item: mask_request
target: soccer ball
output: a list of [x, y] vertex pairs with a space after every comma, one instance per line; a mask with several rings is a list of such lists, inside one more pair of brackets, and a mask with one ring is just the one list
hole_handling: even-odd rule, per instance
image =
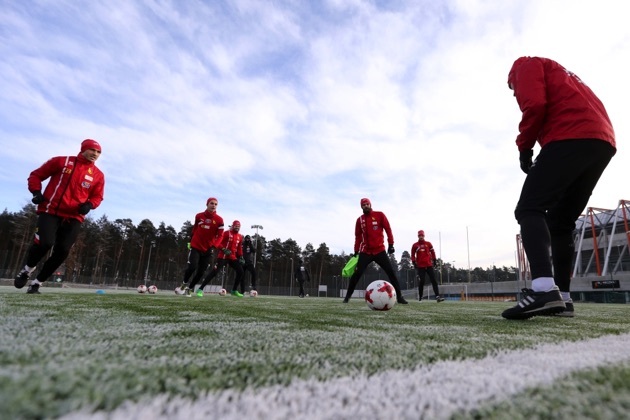
[[149, 294], [153, 294], [157, 293], [158, 289], [157, 286], [153, 285], [152, 285], [147, 288]]
[[380, 311], [386, 311], [391, 309], [396, 304], [397, 298], [394, 287], [389, 282], [382, 280], [377, 280], [369, 284], [365, 291], [365, 301], [370, 309]]
[[144, 285], [139, 285], [137, 288], [138, 293], [139, 293], [143, 294], [147, 292], [147, 287]]
[[258, 292], [255, 290], [251, 290], [250, 293], [250, 297], [256, 297], [258, 296]]
[[184, 290], [179, 286], [177, 287], [176, 287], [174, 291], [176, 295], [182, 295], [184, 294]]
[[226, 296], [227, 292], [226, 289], [222, 289], [219, 291], [219, 295], [222, 296]]

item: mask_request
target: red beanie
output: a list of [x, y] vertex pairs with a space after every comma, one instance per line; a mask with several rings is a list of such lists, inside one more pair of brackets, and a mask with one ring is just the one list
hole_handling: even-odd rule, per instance
[[218, 205], [218, 201], [215, 197], [211, 197], [207, 199], [206, 205], [208, 205], [211, 200], [213, 200], [217, 202]]
[[85, 139], [81, 144], [81, 152], [84, 152], [85, 150], [92, 149], [98, 150], [99, 152], [102, 151], [100, 144], [96, 141], [92, 139]]
[[236, 220], [234, 220], [232, 224], [232, 227], [240, 227], [241, 225], [240, 221]]
[[370, 205], [371, 207], [371, 203], [369, 199], [367, 198], [362, 198], [360, 202], [361, 207], [362, 206], [366, 204]]
[[425, 236], [424, 230], [419, 230], [418, 232], [418, 236]]

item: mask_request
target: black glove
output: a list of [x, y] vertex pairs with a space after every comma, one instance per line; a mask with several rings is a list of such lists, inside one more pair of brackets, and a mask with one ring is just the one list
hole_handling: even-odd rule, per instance
[[533, 154], [533, 150], [527, 150], [525, 151], [521, 151], [520, 154], [519, 159], [520, 163], [520, 167], [523, 172], [527, 174], [529, 170], [533, 164], [532, 160]]
[[231, 255], [232, 252], [228, 249], [227, 248], [223, 248], [222, 251], [223, 252], [225, 256], [227, 256]]
[[396, 253], [395, 252], [394, 245], [392, 244], [391, 243], [388, 247], [387, 253], [390, 254]]
[[33, 194], [32, 200], [31, 200], [33, 204], [37, 205], [45, 201], [45, 197], [42, 195], [41, 191], [37, 190], [39, 191], [35, 191], [31, 194]]
[[79, 205], [79, 211], [78, 209], [79, 214], [84, 215], [88, 214], [89, 211], [93, 208], [92, 204], [88, 201]]

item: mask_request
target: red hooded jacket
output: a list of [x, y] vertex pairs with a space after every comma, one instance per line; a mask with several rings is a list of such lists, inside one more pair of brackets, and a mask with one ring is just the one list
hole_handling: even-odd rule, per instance
[[[243, 241], [243, 235], [231, 229], [223, 233], [223, 238], [219, 247], [221, 250], [218, 255], [218, 258], [222, 259], [231, 260], [235, 260], [243, 255], [242, 243]], [[225, 255], [222, 249], [227, 249], [231, 251], [230, 255]]]
[[413, 244], [411, 251], [411, 259], [415, 266], [421, 268], [432, 267], [433, 263], [436, 259], [436, 255], [433, 247], [431, 243], [425, 240], [420, 240]]
[[213, 247], [219, 247], [223, 238], [224, 228], [224, 223], [222, 217], [215, 212], [211, 213], [206, 210], [206, 211], [196, 214], [194, 224], [192, 228], [191, 248], [193, 248], [204, 253]]
[[385, 251], [384, 240], [384, 230], [387, 234], [388, 244], [394, 245], [394, 237], [388, 220], [384, 213], [372, 210], [368, 215], [363, 214], [357, 219], [355, 229], [355, 237], [354, 252], [367, 253], [365, 254], [375, 255]]
[[523, 115], [519, 127], [520, 133], [517, 137], [516, 142], [519, 151], [532, 150], [537, 140], [542, 148], [549, 142], [572, 139], [599, 139], [607, 142], [616, 147], [614, 130], [603, 104], [589, 88], [575, 75], [553, 60], [537, 57], [521, 57], [515, 61], [508, 75], [508, 84], [512, 89]]
[[80, 154], [76, 156], [60, 156], [51, 158], [40, 167], [32, 172], [28, 178], [28, 188], [31, 193], [42, 190], [42, 182], [50, 178], [43, 195], [46, 200], [38, 205], [37, 214], [45, 213], [65, 218], [73, 218], [83, 222], [86, 217], [78, 213], [80, 204], [90, 201], [93, 209], [98, 207], [103, 200], [104, 186], [105, 182], [104, 175], [95, 165]]

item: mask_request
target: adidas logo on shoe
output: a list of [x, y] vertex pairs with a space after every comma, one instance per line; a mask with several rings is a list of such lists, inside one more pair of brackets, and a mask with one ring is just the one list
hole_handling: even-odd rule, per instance
[[28, 281], [30, 276], [30, 272], [26, 269], [22, 269], [18, 274], [15, 279], [14, 282], [14, 286], [19, 289], [23, 288], [26, 284]]
[[561, 295], [557, 286], [554, 286], [550, 291], [544, 292], [535, 292], [531, 289], [522, 289], [524, 296], [517, 305], [509, 309], [505, 310], [502, 314], [504, 318], [512, 320], [520, 320], [527, 319], [534, 316], [545, 316], [554, 315], [565, 311], [566, 307]]

